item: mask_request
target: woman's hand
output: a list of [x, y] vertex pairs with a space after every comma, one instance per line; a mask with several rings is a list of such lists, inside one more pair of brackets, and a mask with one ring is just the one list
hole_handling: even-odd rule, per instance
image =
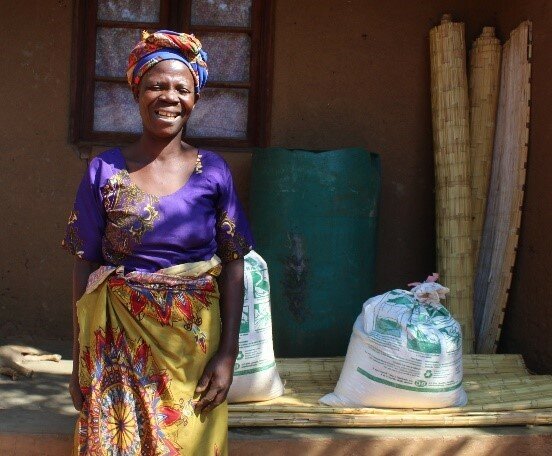
[[84, 398], [81, 391], [78, 378], [78, 375], [72, 374], [69, 384], [69, 390], [74, 407], [77, 411], [81, 411]]
[[202, 395], [195, 406], [196, 413], [208, 413], [223, 402], [226, 398], [232, 381], [235, 359], [234, 355], [217, 352], [206, 365], [203, 374], [198, 383], [194, 393]]

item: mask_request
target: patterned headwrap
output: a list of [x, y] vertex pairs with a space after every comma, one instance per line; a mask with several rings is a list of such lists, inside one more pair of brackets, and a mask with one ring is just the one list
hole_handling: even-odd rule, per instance
[[137, 96], [139, 83], [145, 73], [155, 65], [164, 60], [178, 60], [185, 64], [190, 70], [194, 78], [195, 90], [197, 95], [207, 82], [208, 73], [207, 66], [207, 53], [202, 50], [200, 41], [192, 35], [184, 33], [179, 33], [167, 30], [161, 30], [154, 33], [142, 32], [142, 40], [134, 47], [129, 56], [127, 75], [128, 82], [135, 96]]

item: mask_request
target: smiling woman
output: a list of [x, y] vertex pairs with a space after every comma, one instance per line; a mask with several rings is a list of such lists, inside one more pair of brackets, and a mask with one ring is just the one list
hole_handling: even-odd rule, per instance
[[252, 248], [252, 239], [226, 163], [214, 152], [200, 150], [181, 140], [182, 131], [199, 98], [207, 77], [206, 55], [197, 39], [190, 35], [163, 30], [152, 34], [145, 34], [130, 54], [127, 78], [139, 108], [143, 131], [138, 141], [126, 147], [108, 150], [92, 160], [79, 188], [74, 209], [70, 217], [63, 246], [77, 256], [73, 274], [75, 318], [74, 367], [69, 389], [75, 406], [81, 413], [77, 422], [76, 454], [165, 455], [226, 455], [227, 427], [226, 396], [232, 380], [233, 368], [238, 349], [238, 334], [243, 302], [243, 258]]
[[182, 62], [175, 60], [168, 60], [160, 63], [144, 75], [137, 98], [144, 129], [153, 135], [169, 135], [174, 136], [175, 132], [181, 132], [193, 109], [199, 96], [194, 90], [194, 80], [192, 74]]

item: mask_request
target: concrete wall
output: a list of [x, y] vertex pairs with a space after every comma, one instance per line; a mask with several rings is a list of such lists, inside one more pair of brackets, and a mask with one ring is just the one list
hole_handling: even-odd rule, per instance
[[[433, 171], [429, 82], [428, 31], [444, 12], [451, 12], [457, 20], [468, 20], [470, 38], [485, 24], [496, 25], [502, 37], [528, 16], [534, 20], [534, 51], [533, 108], [527, 195], [518, 263], [501, 347], [503, 351], [522, 352], [535, 370], [552, 372], [551, 337], [542, 328], [552, 322], [552, 316], [546, 310], [546, 261], [552, 250], [551, 212], [546, 205], [552, 161], [546, 154], [546, 144], [550, 143], [551, 91], [546, 81], [550, 80], [552, 43], [549, 32], [552, 21], [549, 2], [541, 0], [506, 2], [465, 0], [427, 1], [390, 0], [384, 3], [373, 0], [277, 0], [271, 144], [293, 148], [322, 149], [361, 146], [382, 155], [383, 185], [379, 238], [377, 290], [400, 286], [433, 271], [435, 265]], [[4, 217], [0, 238], [0, 338], [23, 333], [62, 338], [70, 336], [70, 280], [71, 258], [58, 247], [76, 187], [85, 167], [67, 141], [68, 132], [72, 3], [68, 0], [15, 2], [5, 2], [0, 24], [6, 79], [0, 89], [5, 108], [0, 111], [2, 142], [0, 157], [1, 211]], [[228, 156], [242, 196], [246, 197], [250, 165], [248, 154]]]

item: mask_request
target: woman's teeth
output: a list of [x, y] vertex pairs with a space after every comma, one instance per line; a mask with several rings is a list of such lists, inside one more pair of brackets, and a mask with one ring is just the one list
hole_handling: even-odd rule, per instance
[[161, 117], [169, 119], [174, 119], [180, 115], [178, 113], [174, 113], [161, 111], [156, 111], [156, 114], [160, 116]]

